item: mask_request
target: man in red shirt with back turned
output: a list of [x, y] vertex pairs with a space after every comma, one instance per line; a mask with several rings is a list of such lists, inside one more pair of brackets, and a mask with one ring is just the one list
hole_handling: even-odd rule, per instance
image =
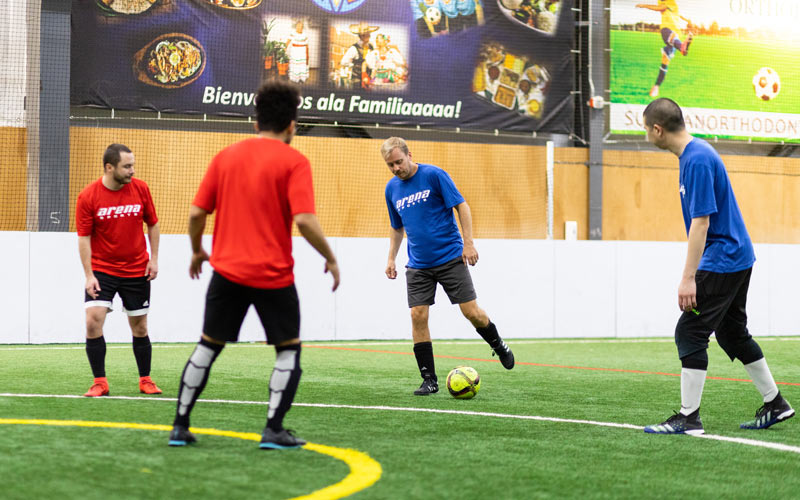
[[[269, 81], [259, 89], [256, 96], [257, 136], [228, 146], [215, 156], [207, 170], [190, 209], [189, 232], [193, 251], [189, 272], [192, 279], [199, 276], [203, 262], [209, 259], [214, 271], [207, 292], [202, 335], [182, 374], [174, 423], [168, 442], [169, 446], [184, 446], [197, 440], [189, 430], [190, 414], [208, 379], [211, 366], [228, 341], [237, 341], [242, 322], [250, 306], [254, 306], [264, 328], [268, 343], [275, 347], [276, 359], [269, 385], [270, 396], [266, 426], [259, 446], [263, 449], [286, 449], [299, 447], [307, 443], [283, 427], [283, 420], [293, 401], [301, 377], [299, 328], [300, 317], [298, 296], [294, 284], [291, 231], [293, 221], [301, 234], [325, 259], [325, 272], [331, 272], [334, 292], [339, 285], [339, 267], [316, 217], [310, 164], [307, 158], [289, 145], [295, 133], [300, 94], [297, 86], [287, 82]], [[201, 244], [208, 213], [216, 212], [211, 258]]]
[[[110, 144], [103, 155], [103, 176], [86, 187], [77, 197], [76, 218], [80, 257], [85, 274], [86, 351], [94, 377], [94, 383], [84, 397], [108, 396], [109, 388], [105, 371], [106, 344], [103, 335], [103, 327], [107, 312], [111, 311], [113, 297], [118, 293], [127, 314], [133, 337], [133, 349], [140, 377], [139, 386], [141, 393], [158, 395], [162, 392], [150, 378], [151, 358], [152, 350], [147, 327], [150, 296], [150, 281], [156, 278], [158, 271], [158, 252], [160, 232], [154, 205], [147, 183], [134, 178], [134, 154], [123, 144]], [[148, 255], [143, 232], [143, 223], [147, 225], [151, 256]]]

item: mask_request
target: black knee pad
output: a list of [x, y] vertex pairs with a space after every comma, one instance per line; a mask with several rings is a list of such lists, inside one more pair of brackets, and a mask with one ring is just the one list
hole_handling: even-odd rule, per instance
[[708, 361], [707, 350], [703, 349], [687, 355], [681, 358], [681, 362], [682, 368], [702, 370], [707, 370], [708, 365]]

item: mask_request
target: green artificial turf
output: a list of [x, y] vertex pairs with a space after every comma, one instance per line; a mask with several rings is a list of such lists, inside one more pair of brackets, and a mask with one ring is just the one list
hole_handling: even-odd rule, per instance
[[[571, 342], [510, 340], [518, 365], [506, 372], [482, 342], [433, 341], [440, 381], [453, 366], [472, 365], [481, 374], [482, 388], [473, 400], [455, 400], [443, 390], [425, 398], [411, 395], [420, 382], [410, 343], [306, 343], [302, 353], [303, 375], [294, 406], [284, 424], [312, 443], [361, 451], [380, 463], [383, 473], [377, 482], [352, 496], [365, 499], [430, 498], [494, 499], [499, 498], [751, 498], [769, 492], [771, 496], [788, 498], [800, 491], [800, 454], [686, 436], [645, 435], [642, 430], [557, 421], [510, 418], [514, 416], [533, 416], [645, 426], [665, 420], [680, 405], [679, 362], [671, 341]], [[0, 424], [0, 469], [4, 475], [3, 498], [288, 498], [308, 494], [343, 480], [350, 470], [344, 462], [310, 450], [261, 451], [253, 441], [199, 434], [196, 446], [168, 448], [166, 431]], [[63, 419], [171, 425], [180, 374], [193, 346], [185, 344], [154, 345], [152, 377], [165, 392], [160, 396], [143, 396], [138, 391], [135, 362], [129, 345], [109, 345], [106, 363], [112, 396], [130, 396], [138, 400], [0, 396], [0, 419]], [[202, 399], [263, 402], [256, 405], [198, 401], [192, 416], [192, 426], [259, 434], [265, 424], [268, 379], [275, 356], [266, 345], [244, 344], [228, 346], [214, 366]], [[701, 413], [707, 434], [754, 439], [800, 447], [800, 418], [760, 431], [739, 430], [738, 424], [751, 418], [762, 401], [752, 383], [734, 380], [749, 378], [739, 362], [732, 364], [713, 341]], [[0, 392], [13, 394], [81, 395], [92, 382], [83, 347], [78, 346], [0, 346]], [[800, 339], [758, 339], [782, 392], [789, 401], [800, 406]], [[476, 413], [429, 413], [411, 409], [459, 411]]]

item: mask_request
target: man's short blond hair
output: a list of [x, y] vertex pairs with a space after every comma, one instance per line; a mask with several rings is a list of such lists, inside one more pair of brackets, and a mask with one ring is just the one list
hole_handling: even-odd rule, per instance
[[381, 155], [385, 159], [389, 156], [394, 149], [399, 148], [404, 154], [409, 155], [409, 150], [407, 144], [403, 138], [397, 137], [390, 137], [384, 141], [380, 149]]

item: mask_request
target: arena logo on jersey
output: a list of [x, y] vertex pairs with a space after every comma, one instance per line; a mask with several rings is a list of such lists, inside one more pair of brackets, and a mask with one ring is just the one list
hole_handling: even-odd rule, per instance
[[396, 203], [396, 207], [398, 211], [402, 210], [407, 207], [405, 205], [411, 206], [415, 205], [417, 202], [426, 201], [430, 194], [430, 190], [424, 190], [405, 197], [400, 199]]
[[313, 0], [316, 5], [325, 10], [332, 13], [339, 14], [350, 12], [362, 6], [368, 0]]
[[97, 214], [100, 219], [138, 216], [141, 210], [141, 204], [134, 204], [132, 205], [125, 205], [106, 207], [99, 208]]

